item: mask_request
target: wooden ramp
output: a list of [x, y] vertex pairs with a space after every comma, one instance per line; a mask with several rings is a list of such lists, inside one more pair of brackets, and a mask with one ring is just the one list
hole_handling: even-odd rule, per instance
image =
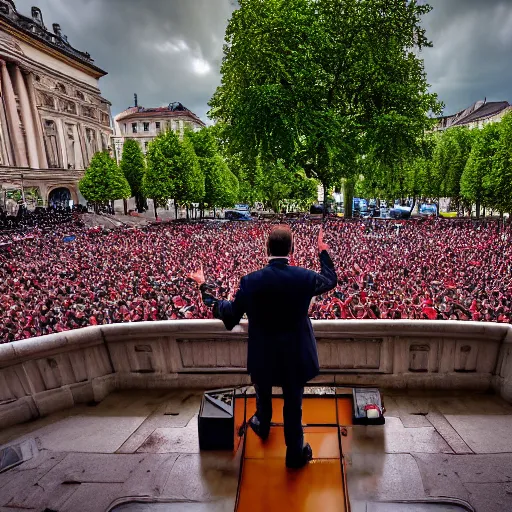
[[[340, 427], [352, 424], [352, 397], [321, 396], [317, 397], [305, 397], [303, 403], [303, 418], [305, 441], [310, 443], [313, 451], [313, 460], [301, 470], [288, 470], [285, 465], [286, 450], [282, 414], [283, 399], [273, 397], [274, 422], [271, 428], [269, 438], [264, 442], [259, 439], [249, 427], [245, 434], [241, 472], [236, 509], [237, 512], [317, 512], [348, 512], [350, 508], [346, 491], [345, 469], [342, 454]], [[244, 416], [248, 420], [255, 411], [255, 398], [246, 398]]]

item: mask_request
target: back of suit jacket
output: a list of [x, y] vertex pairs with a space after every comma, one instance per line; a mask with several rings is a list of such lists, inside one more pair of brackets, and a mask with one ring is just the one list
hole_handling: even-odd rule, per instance
[[327, 292], [336, 286], [337, 280], [332, 261], [327, 252], [323, 251], [320, 256], [322, 270], [320, 274], [303, 268], [290, 266], [286, 258], [272, 259], [266, 267], [243, 278], [234, 301], [220, 301], [214, 311], [216, 317], [222, 319], [229, 331], [238, 323], [245, 312], [249, 322], [247, 367], [254, 383], [261, 384], [271, 384], [275, 386], [290, 385], [302, 385], [319, 374], [319, 367], [316, 342], [308, 312], [312, 297]]

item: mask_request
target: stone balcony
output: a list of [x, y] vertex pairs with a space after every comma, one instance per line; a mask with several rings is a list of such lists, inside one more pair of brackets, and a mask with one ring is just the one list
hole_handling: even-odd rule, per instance
[[[245, 367], [246, 345], [245, 324], [236, 332], [227, 333], [218, 321], [175, 321], [94, 327], [0, 346], [0, 446], [18, 446], [26, 461], [0, 475], [0, 510], [117, 511], [233, 511], [236, 495], [240, 463], [239, 454], [198, 452], [197, 415], [202, 390], [248, 383]], [[425, 500], [442, 497], [465, 500], [479, 512], [512, 511], [512, 360], [510, 356], [512, 326], [480, 323], [409, 321], [323, 321], [314, 323], [322, 370], [317, 382], [344, 385], [376, 385], [383, 389], [388, 418], [384, 427], [353, 427], [349, 429], [348, 480], [353, 510], [388, 510], [366, 502], [389, 500]], [[434, 510], [461, 510], [446, 505]], [[141, 504], [123, 504], [133, 499]], [[145, 502], [163, 502], [152, 506]]]

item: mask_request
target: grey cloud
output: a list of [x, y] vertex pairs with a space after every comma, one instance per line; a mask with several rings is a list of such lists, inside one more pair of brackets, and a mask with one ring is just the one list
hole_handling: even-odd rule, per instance
[[[138, 92], [140, 103], [146, 106], [158, 106], [174, 101], [180, 101], [206, 121], [207, 103], [220, 81], [219, 73], [225, 27], [235, 5], [235, 0], [84, 0], [14, 0], [19, 11], [28, 15], [32, 4], [36, 3], [42, 9], [46, 25], [58, 22], [76, 48], [91, 53], [97, 64], [110, 74], [101, 81], [102, 94], [113, 103], [113, 114], [118, 113], [133, 103], [133, 93]], [[445, 113], [452, 113], [486, 96], [489, 100], [508, 100], [512, 73], [509, 58], [512, 41], [512, 2], [506, 0], [431, 0], [434, 10], [424, 18], [424, 23], [435, 48], [423, 51], [429, 83], [446, 105]]]
[[[113, 103], [112, 112], [116, 114], [133, 104], [133, 93], [138, 93], [139, 103], [145, 106], [161, 106], [173, 101], [180, 101], [206, 121], [207, 103], [220, 81], [220, 67], [224, 34], [228, 20], [234, 7], [232, 0], [133, 0], [38, 0], [37, 4], [42, 10], [46, 26], [50, 28], [53, 22], [59, 23], [73, 46], [92, 55], [96, 64], [109, 73], [100, 83], [102, 94]], [[31, 7], [37, 0], [14, 0], [20, 13], [29, 14]]]
[[433, 91], [437, 93], [446, 106], [445, 113], [450, 114], [468, 106], [478, 100], [486, 98], [490, 101], [512, 100], [509, 92], [512, 79], [512, 68], [509, 64], [512, 45], [512, 3], [508, 0], [430, 0], [434, 10], [426, 16], [424, 20], [428, 35], [435, 47], [424, 51], [424, 58], [428, 79]]

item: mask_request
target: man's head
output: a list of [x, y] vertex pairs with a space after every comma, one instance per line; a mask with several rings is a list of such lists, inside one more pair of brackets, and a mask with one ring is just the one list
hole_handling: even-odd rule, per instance
[[293, 251], [293, 235], [289, 226], [285, 225], [278, 225], [273, 227], [268, 237], [267, 244], [267, 250], [268, 256], [279, 257], [288, 257]]

